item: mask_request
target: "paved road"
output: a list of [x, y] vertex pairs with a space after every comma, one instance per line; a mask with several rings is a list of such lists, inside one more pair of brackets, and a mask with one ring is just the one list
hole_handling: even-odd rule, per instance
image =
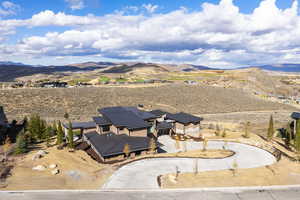
[[237, 189], [226, 189], [218, 191], [214, 190], [158, 190], [136, 191], [52, 191], [30, 192], [0, 192], [0, 200], [158, 200], [156, 199], [165, 200], [177, 200], [181, 199], [188, 200], [300, 200], [300, 187], [295, 188], [291, 188], [273, 189], [250, 189], [245, 190]]
[[[170, 173], [175, 173], [177, 166], [180, 172], [192, 172], [195, 165], [195, 159], [185, 158], [157, 158], [153, 159], [147, 159], [134, 162], [122, 167], [113, 174], [103, 187], [105, 189], [140, 189], [159, 188], [157, 181], [157, 177], [160, 175]], [[220, 170], [231, 169], [234, 162], [236, 161], [239, 168], [253, 168], [272, 164], [277, 161], [274, 156], [268, 152], [255, 147], [243, 144], [231, 142], [225, 143], [221, 141], [210, 141], [208, 144], [208, 149], [222, 149], [225, 144], [228, 148], [236, 153], [234, 156], [222, 159], [198, 159], [198, 171]], [[159, 142], [163, 144], [163, 149], [168, 152], [174, 152], [178, 151], [175, 147], [175, 142], [167, 136], [159, 137]], [[202, 149], [202, 143], [196, 142], [187, 142], [186, 145], [187, 150]]]

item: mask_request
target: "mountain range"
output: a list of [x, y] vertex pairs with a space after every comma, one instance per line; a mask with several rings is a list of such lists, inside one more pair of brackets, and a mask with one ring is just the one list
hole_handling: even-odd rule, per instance
[[[132, 62], [124, 63], [102, 62], [93, 62], [77, 63], [68, 65], [56, 66], [39, 66], [27, 65], [22, 63], [8, 62], [0, 62], [0, 81], [14, 81], [16, 78], [38, 74], [45, 74], [49, 75], [56, 74], [64, 75], [64, 73], [90, 72], [105, 73], [145, 73], [152, 73], [175, 72], [173, 71], [182, 72], [187, 72], [203, 70], [216, 70], [218, 69], [200, 65], [184, 64], [179, 65], [171, 64], [146, 63]], [[280, 72], [300, 72], [300, 64], [273, 64], [275, 65], [270, 65], [254, 66], [250, 68], [257, 68], [263, 70], [273, 71]], [[249, 67], [236, 68], [239, 69], [245, 69]], [[226, 69], [218, 68], [221, 70], [225, 70]]]

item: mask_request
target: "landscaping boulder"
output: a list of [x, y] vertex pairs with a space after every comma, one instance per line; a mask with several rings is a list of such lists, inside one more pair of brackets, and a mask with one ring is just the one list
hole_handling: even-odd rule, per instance
[[36, 154], [37, 155], [45, 156], [47, 153], [47, 152], [43, 150], [39, 150]]
[[57, 166], [57, 164], [52, 164], [50, 165], [49, 166], [50, 169], [55, 169]]
[[34, 156], [33, 154], [32, 160], [34, 161], [40, 159], [42, 156], [39, 154], [35, 154]]
[[55, 169], [51, 171], [52, 176], [53, 175], [55, 175], [59, 174], [60, 170], [59, 172], [59, 169]]
[[42, 171], [46, 170], [46, 167], [42, 165], [40, 165], [33, 167], [32, 170], [37, 171]]
[[32, 160], [35, 161], [33, 160], [38, 160], [39, 159], [47, 154], [47, 152], [43, 150], [39, 150], [38, 152], [33, 155]]

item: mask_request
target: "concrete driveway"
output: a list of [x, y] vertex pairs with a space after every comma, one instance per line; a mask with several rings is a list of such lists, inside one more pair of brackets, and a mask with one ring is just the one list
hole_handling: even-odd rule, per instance
[[[176, 172], [176, 166], [180, 172], [192, 172], [196, 159], [186, 158], [154, 158], [152, 159], [147, 159], [133, 162], [122, 167], [113, 174], [103, 187], [106, 189], [145, 189], [150, 188], [154, 189], [159, 187], [157, 183], [157, 177], [164, 174]], [[226, 148], [235, 152], [234, 156], [222, 159], [198, 159], [198, 171], [222, 170], [231, 169], [234, 162], [236, 161], [238, 165], [238, 168], [253, 168], [272, 164], [276, 162], [276, 159], [273, 155], [266, 151], [256, 147], [244, 144], [229, 142], [226, 144], [222, 141], [209, 141], [207, 149], [221, 149], [225, 146]], [[178, 151], [175, 147], [175, 141], [168, 136], [163, 136], [159, 138], [159, 142], [163, 145], [162, 149], [171, 153]], [[196, 142], [186, 142], [186, 145], [180, 144], [188, 150], [202, 149], [202, 143]]]

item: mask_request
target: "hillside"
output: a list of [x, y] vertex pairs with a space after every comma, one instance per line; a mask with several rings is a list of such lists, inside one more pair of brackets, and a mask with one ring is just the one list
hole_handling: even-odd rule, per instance
[[162, 66], [161, 66], [154, 64], [136, 63], [138, 64], [130, 65], [126, 65], [124, 64], [120, 66], [114, 66], [108, 69], [101, 71], [104, 73], [117, 73], [122, 74], [126, 73], [135, 74], [151, 74], [156, 73], [169, 72], [169, 70]]
[[8, 116], [11, 119], [16, 117], [21, 118], [32, 113], [38, 113], [42, 116], [48, 119], [55, 119], [62, 118], [65, 112], [68, 112], [73, 119], [78, 120], [89, 120], [92, 116], [97, 115], [97, 109], [102, 107], [113, 106], [135, 106], [142, 103], [147, 109], [163, 109], [172, 112], [182, 111], [195, 114], [236, 112], [245, 111], [276, 110], [282, 109], [285, 110], [294, 110], [294, 108], [283, 104], [269, 102], [260, 100], [237, 89], [226, 89], [218, 87], [200, 86], [189, 86], [181, 84], [172, 84], [158, 87], [131, 88], [123, 87], [75, 88], [61, 89], [29, 89], [7, 90], [0, 90], [0, 103], [4, 106]]

